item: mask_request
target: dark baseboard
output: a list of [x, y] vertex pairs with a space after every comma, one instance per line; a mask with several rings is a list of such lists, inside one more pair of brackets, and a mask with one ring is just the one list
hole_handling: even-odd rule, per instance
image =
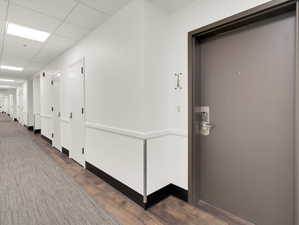
[[149, 208], [163, 200], [171, 195], [176, 197], [182, 200], [187, 202], [188, 200], [188, 191], [184, 189], [173, 184], [170, 184], [160, 189], [149, 195], [148, 195], [147, 199], [148, 201], [146, 205], [146, 208]]
[[52, 140], [51, 140], [47, 137], [43, 135], [40, 136], [45, 140], [51, 145], [52, 145]]
[[33, 128], [35, 127], [31, 126], [27, 126], [27, 129], [31, 131], [33, 131]]
[[41, 129], [34, 129], [34, 134], [40, 134], [41, 133]]
[[133, 201], [145, 209], [149, 208], [168, 197], [172, 195], [187, 202], [188, 199], [188, 191], [177, 186], [173, 184], [170, 184], [147, 196], [147, 203], [143, 203], [143, 196], [137, 192], [121, 182], [117, 180], [103, 171], [86, 161], [85, 165], [86, 169], [102, 179], [106, 182], [125, 195]]
[[163, 200], [170, 196], [171, 190], [171, 184], [168, 185], [162, 188], [147, 196], [147, 202], [145, 206], [146, 210], [147, 209], [153, 206]]
[[103, 171], [99, 169], [91, 164], [87, 162], [85, 164], [85, 168], [94, 174], [99, 177], [112, 186], [119, 191], [125, 195], [133, 201], [142, 207], [145, 208], [145, 206], [143, 202], [143, 196], [137, 192], [121, 182], [117, 180], [111, 176], [107, 174]]
[[170, 191], [171, 195], [175, 196], [175, 197], [180, 199], [186, 202], [188, 202], [188, 191], [176, 185], [172, 184], [170, 184]]
[[53, 149], [58, 152], [61, 153], [61, 151], [57, 148], [54, 146], [52, 146]]
[[69, 150], [63, 147], [62, 148], [62, 153], [66, 155], [68, 158], [69, 156]]

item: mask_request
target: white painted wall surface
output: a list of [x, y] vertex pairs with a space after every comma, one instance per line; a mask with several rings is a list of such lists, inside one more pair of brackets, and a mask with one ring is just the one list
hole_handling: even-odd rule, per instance
[[16, 89], [10, 89], [6, 90], [0, 90], [0, 103], [1, 109], [0, 107], [0, 112], [5, 111], [9, 114], [10, 114], [10, 117], [14, 119], [16, 112], [15, 114], [16, 105], [15, 103]]
[[[55, 71], [62, 71], [62, 145], [70, 149], [69, 124], [68, 119], [70, 111], [67, 101], [68, 97], [76, 88], [68, 86], [68, 81], [64, 72], [67, 67], [80, 58], [85, 57], [86, 65], [86, 121], [102, 127], [113, 127], [117, 130], [124, 130], [130, 133], [139, 133], [144, 134], [165, 131], [169, 131], [167, 135], [157, 139], [150, 140], [148, 144], [148, 175], [149, 179], [148, 190], [151, 193], [169, 183], [173, 183], [187, 190], [188, 184], [187, 112], [187, 89], [187, 33], [192, 30], [265, 2], [261, 0], [250, 0], [242, 1], [224, 0], [220, 1], [210, 0], [191, 1], [188, 6], [169, 11], [164, 11], [157, 7], [160, 0], [156, 0], [152, 2], [144, 0], [132, 0], [131, 2], [75, 46], [64, 54], [55, 60], [42, 71], [49, 73]], [[87, 160], [117, 179], [125, 183], [140, 193], [140, 180], [142, 148], [138, 140], [93, 129], [86, 128], [86, 156]], [[51, 91], [41, 80], [41, 114], [45, 116], [50, 114]], [[174, 76], [175, 72], [183, 72], [183, 78], [182, 82], [183, 90], [178, 91], [174, 90], [176, 80]], [[47, 123], [48, 119], [42, 119], [42, 129], [45, 136], [49, 135], [51, 127]], [[118, 162], [125, 152], [132, 156], [125, 162]]]
[[25, 81], [23, 85], [22, 86], [22, 102], [21, 100], [22, 104], [21, 104], [22, 106], [22, 118], [21, 122], [22, 120], [22, 125], [28, 125], [28, 81]]
[[[145, 122], [143, 110], [144, 99], [143, 95], [144, 85], [143, 67], [144, 57], [143, 39], [144, 39], [143, 25], [144, 17], [143, 19], [144, 6], [142, 1], [132, 1], [102, 26], [98, 28], [76, 46], [42, 70], [47, 73], [52, 73], [55, 71], [62, 71], [62, 89], [62, 145], [71, 151], [70, 146], [69, 119], [70, 107], [67, 103], [68, 97], [77, 88], [69, 86], [69, 81], [67, 78], [66, 69], [72, 64], [81, 58], [85, 56], [86, 66], [86, 121], [137, 131], [143, 131]], [[129, 165], [133, 168], [140, 168], [143, 159], [140, 156], [143, 152], [139, 145], [132, 147], [131, 141], [122, 141], [121, 148], [114, 149], [115, 145], [112, 143], [119, 143], [119, 137], [115, 136], [106, 139], [104, 133], [100, 132], [96, 135], [87, 130], [86, 139], [86, 157], [94, 163], [94, 165], [105, 171], [109, 171], [111, 175], [127, 184], [140, 193], [140, 188], [136, 183], [135, 177], [138, 177], [139, 185], [143, 185], [140, 175], [142, 170], [131, 170], [125, 166]], [[140, 149], [136, 156], [131, 158], [126, 164], [115, 166], [115, 163], [105, 163], [105, 161], [113, 158], [118, 150], [120, 155], [130, 151], [136, 151], [136, 148]], [[51, 91], [46, 87], [45, 82], [41, 78], [41, 115], [46, 113]], [[47, 135], [50, 129], [47, 125], [46, 119], [42, 119], [42, 134]], [[98, 140], [101, 140], [100, 145]]]
[[2, 110], [6, 113], [8, 113], [9, 109], [9, 100], [8, 95], [6, 95], [4, 96], [3, 109], [5, 110]]
[[88, 154], [86, 156], [86, 160], [99, 168], [111, 176], [118, 179], [118, 180], [127, 185], [139, 193], [143, 195], [143, 141], [138, 139], [126, 137], [126, 136], [115, 134], [94, 129], [86, 128], [86, 149], [88, 150]]
[[19, 114], [20, 116], [20, 97], [19, 99], [20, 92], [20, 88], [17, 88], [16, 91], [16, 117], [18, 121], [20, 117]]
[[25, 125], [29, 126], [33, 126], [34, 125], [34, 121], [33, 106], [33, 79], [27, 81], [27, 124]]
[[13, 119], [14, 113], [13, 106], [14, 104], [13, 99], [13, 95], [11, 94], [9, 94], [9, 111], [8, 112]]
[[45, 73], [45, 77], [44, 77], [41, 72], [40, 78], [40, 82], [41, 102], [41, 129], [41, 134], [50, 139], [51, 140], [52, 139], [53, 127], [52, 114], [51, 107], [53, 106], [52, 97], [53, 96], [52, 91], [52, 87], [51, 82], [52, 78], [52, 74], [48, 73]]
[[23, 85], [17, 88], [17, 114], [18, 120], [21, 125], [24, 125], [24, 106], [23, 89], [24, 85]]
[[41, 129], [41, 124], [40, 109], [41, 105], [40, 100], [40, 76], [35, 76], [33, 80], [33, 109], [34, 125], [34, 129], [36, 130]]
[[0, 94], [0, 113], [4, 112], [4, 98], [3, 94]]
[[9, 113], [11, 118], [14, 119], [16, 118], [16, 89], [12, 89], [8, 91], [9, 99]]
[[70, 118], [69, 118], [71, 110], [70, 107], [70, 96], [72, 88], [69, 84], [68, 81], [67, 70], [67, 68], [60, 69], [61, 76], [60, 77], [60, 86], [61, 84], [60, 92], [60, 96], [61, 104], [60, 108], [61, 114], [61, 146], [69, 150], [71, 149], [71, 133]]

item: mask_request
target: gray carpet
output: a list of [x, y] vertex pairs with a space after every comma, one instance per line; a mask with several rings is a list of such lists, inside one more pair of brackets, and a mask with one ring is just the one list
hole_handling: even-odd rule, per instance
[[69, 176], [34, 142], [26, 129], [9, 120], [7, 116], [0, 114], [0, 215], [0, 224], [3, 225], [116, 225], [118, 224], [107, 212], [100, 208], [78, 184]]

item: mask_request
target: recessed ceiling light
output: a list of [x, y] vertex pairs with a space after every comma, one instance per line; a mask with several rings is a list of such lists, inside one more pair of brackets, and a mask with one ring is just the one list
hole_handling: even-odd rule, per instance
[[24, 69], [20, 67], [9, 66], [5, 65], [1, 65], [0, 69], [1, 68], [2, 69], [8, 70], [19, 71], [23, 71]]
[[1, 82], [15, 82], [15, 80], [5, 79], [0, 79]]
[[7, 34], [8, 34], [24, 38], [41, 42], [45, 42], [48, 38], [50, 35], [50, 33], [45, 32], [22, 26], [16, 24], [10, 23], [8, 23], [7, 30]]

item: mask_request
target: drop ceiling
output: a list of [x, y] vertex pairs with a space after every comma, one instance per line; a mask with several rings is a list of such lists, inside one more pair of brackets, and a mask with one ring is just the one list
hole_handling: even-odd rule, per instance
[[199, 1], [201, 0], [148, 0], [155, 4], [159, 7], [169, 12], [169, 13], [173, 13], [185, 7], [191, 3], [194, 2]]
[[[0, 64], [23, 67], [24, 71], [20, 72], [0, 70], [0, 77], [17, 78], [23, 79], [35, 74], [56, 57], [74, 45], [86, 35], [98, 26], [105, 22], [113, 14], [131, 0], [0, 0]], [[43, 43], [5, 34], [7, 21], [13, 23], [35, 29], [51, 33], [51, 35], [47, 41]]]

